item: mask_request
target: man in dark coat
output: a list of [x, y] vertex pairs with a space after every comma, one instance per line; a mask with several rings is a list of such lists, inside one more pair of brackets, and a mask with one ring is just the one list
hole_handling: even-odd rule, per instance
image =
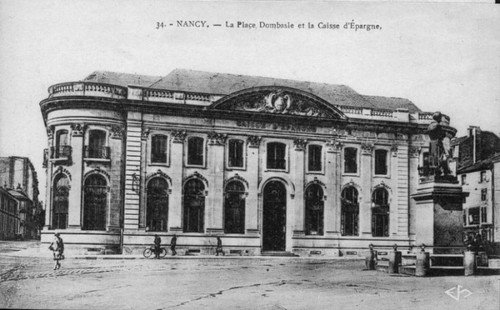
[[161, 248], [161, 239], [156, 233], [154, 241], [155, 251], [155, 258], [158, 259], [160, 258]]
[[222, 241], [220, 237], [217, 237], [216, 255], [217, 257], [220, 253], [221, 254], [224, 256], [225, 254], [222, 247]]
[[172, 254], [172, 256], [174, 256], [178, 253], [176, 253], [176, 248], [175, 250], [176, 246], [177, 238], [176, 234], [174, 234], [171, 240], [170, 247]]

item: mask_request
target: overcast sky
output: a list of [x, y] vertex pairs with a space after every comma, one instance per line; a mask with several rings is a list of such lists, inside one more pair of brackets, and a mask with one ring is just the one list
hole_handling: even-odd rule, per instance
[[[165, 75], [175, 68], [264, 76], [348, 85], [361, 94], [408, 98], [424, 111], [441, 111], [451, 117], [452, 124], [462, 136], [470, 124], [500, 135], [500, 22], [500, 5], [484, 4], [445, 4], [343, 3], [294, 1], [290, 2], [194, 2], [182, 3], [159, 1], [0, 1], [0, 156], [29, 156], [34, 163], [41, 181], [45, 180], [41, 162], [47, 139], [38, 103], [47, 96], [47, 88], [54, 83], [79, 80], [96, 70], [102, 70], [153, 75]], [[266, 29], [249, 30], [220, 27], [198, 28], [166, 27], [160, 30], [155, 29], [157, 22], [174, 23], [179, 20], [204, 20], [210, 25], [241, 21], [256, 23], [291, 22], [297, 24], [311, 22], [316, 29], [272, 30]], [[362, 24], [379, 24], [383, 29], [378, 31], [326, 30], [317, 29], [319, 21], [342, 25], [352, 21]], [[39, 189], [43, 195], [45, 182]]]

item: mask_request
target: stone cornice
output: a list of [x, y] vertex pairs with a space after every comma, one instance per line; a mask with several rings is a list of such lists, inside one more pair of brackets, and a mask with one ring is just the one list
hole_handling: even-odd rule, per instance
[[89, 108], [124, 112], [127, 111], [133, 111], [156, 114], [166, 114], [181, 115], [189, 117], [217, 119], [240, 120], [247, 121], [251, 119], [256, 121], [287, 124], [292, 123], [299, 123], [308, 126], [325, 127], [343, 129], [348, 131], [355, 130], [359, 130], [375, 132], [385, 132], [398, 133], [406, 135], [411, 134], [424, 134], [427, 128], [427, 124], [411, 122], [403, 122], [368, 119], [353, 119], [355, 118], [333, 120], [314, 118], [298, 115], [274, 114], [272, 116], [268, 115], [244, 111], [235, 111], [211, 110], [207, 107], [191, 105], [177, 105], [154, 102], [147, 102], [136, 100], [92, 97], [79, 96], [81, 97], [57, 97], [45, 99], [40, 102], [41, 109], [44, 117], [44, 121], [46, 121], [47, 113], [51, 111], [60, 109], [83, 108]]

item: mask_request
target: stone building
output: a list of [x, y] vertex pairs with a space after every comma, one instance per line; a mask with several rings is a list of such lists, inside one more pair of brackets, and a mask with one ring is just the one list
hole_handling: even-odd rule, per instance
[[166, 76], [160, 77], [96, 71], [81, 81], [57, 84], [49, 87], [49, 97], [39, 102], [48, 133], [46, 223], [42, 239], [47, 242], [54, 230], [60, 231], [67, 245], [78, 249], [113, 248], [130, 254], [152, 243], [154, 234], [159, 234], [167, 244], [171, 235], [178, 235], [178, 250], [193, 253], [214, 253], [215, 236], [221, 236], [226, 252], [250, 256], [275, 251], [309, 255], [355, 255], [370, 244], [407, 247], [411, 246], [415, 236], [412, 220], [415, 204], [410, 198], [418, 183], [418, 168], [428, 147], [428, 138], [424, 132], [431, 120], [432, 113], [423, 112], [408, 99], [361, 95], [346, 85], [334, 85], [270, 78], [181, 70], [175, 70]]
[[500, 255], [500, 199], [498, 199], [500, 188], [500, 138], [492, 132], [486, 131], [482, 131], [480, 127], [474, 126], [470, 126], [468, 130], [468, 135], [454, 139], [452, 142], [454, 159], [456, 165], [457, 175], [465, 191], [471, 192], [463, 207], [463, 222], [466, 233], [480, 233], [484, 239], [491, 243], [492, 247], [487, 250]]
[[[1, 196], [5, 198], [2, 202], [3, 218], [6, 224], [1, 227], [0, 230], [6, 229], [12, 226], [8, 223], [15, 223], [16, 228], [13, 230], [8, 229], [9, 232], [4, 232], [5, 238], [14, 238], [14, 237], [26, 239], [38, 238], [42, 227], [43, 213], [42, 206], [38, 199], [39, 194], [37, 174], [31, 161], [27, 157], [11, 156], [9, 157], [0, 157], [0, 186], [3, 190]], [[15, 232], [13, 237], [13, 231]]]

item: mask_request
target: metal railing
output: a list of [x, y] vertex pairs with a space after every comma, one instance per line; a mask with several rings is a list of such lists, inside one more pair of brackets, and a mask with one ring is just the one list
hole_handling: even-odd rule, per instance
[[107, 146], [102, 147], [98, 147], [84, 146], [84, 158], [89, 159], [110, 159], [110, 147], [105, 147]]

